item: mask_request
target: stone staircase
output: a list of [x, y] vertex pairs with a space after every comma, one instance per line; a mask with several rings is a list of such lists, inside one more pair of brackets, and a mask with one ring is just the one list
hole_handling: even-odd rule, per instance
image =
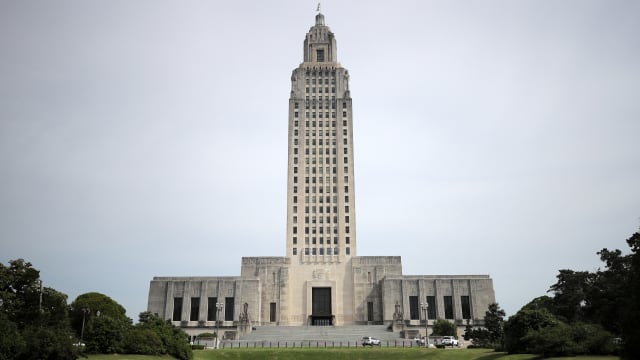
[[385, 342], [401, 342], [405, 339], [399, 339], [399, 334], [389, 331], [385, 325], [349, 325], [347, 326], [264, 326], [258, 327], [249, 334], [244, 335], [239, 340], [243, 342], [266, 342], [275, 343], [279, 342], [283, 343], [288, 342], [294, 343], [315, 342], [333, 342], [337, 343], [342, 342], [346, 344], [348, 340], [351, 344], [360, 343], [362, 337], [369, 336], [377, 338]]

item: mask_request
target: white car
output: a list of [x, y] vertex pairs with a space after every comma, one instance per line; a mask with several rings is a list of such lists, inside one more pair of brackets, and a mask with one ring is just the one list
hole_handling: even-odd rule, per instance
[[362, 340], [362, 346], [375, 346], [373, 345], [381, 346], [381, 342], [379, 339], [371, 337], [363, 337]]
[[458, 346], [458, 340], [454, 338], [456, 337], [450, 336], [443, 336], [441, 344], [442, 343], [443, 345]]

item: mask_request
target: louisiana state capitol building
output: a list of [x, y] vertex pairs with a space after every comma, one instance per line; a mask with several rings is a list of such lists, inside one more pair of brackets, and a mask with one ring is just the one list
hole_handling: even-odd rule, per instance
[[358, 256], [356, 227], [352, 99], [349, 88], [349, 72], [338, 63], [336, 37], [325, 23], [323, 14], [318, 13], [304, 40], [304, 61], [292, 72], [288, 120], [288, 165], [286, 255], [274, 257], [242, 257], [240, 276], [182, 277], [154, 277], [150, 284], [148, 310], [180, 326], [193, 335], [211, 331], [217, 326], [230, 338], [240, 338], [256, 326], [330, 326], [383, 324], [405, 336], [424, 331], [425, 317], [430, 325], [436, 319], [448, 319], [463, 329], [467, 323], [481, 325], [489, 304], [495, 302], [492, 280], [488, 275], [403, 275], [401, 256]]

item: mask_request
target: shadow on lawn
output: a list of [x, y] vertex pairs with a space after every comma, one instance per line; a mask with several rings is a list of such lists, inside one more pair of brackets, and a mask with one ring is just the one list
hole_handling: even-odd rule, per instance
[[[508, 353], [500, 352], [496, 352], [477, 358], [477, 360], [495, 360], [503, 358], [509, 356], [509, 354]], [[539, 357], [536, 357], [536, 359], [539, 359]]]

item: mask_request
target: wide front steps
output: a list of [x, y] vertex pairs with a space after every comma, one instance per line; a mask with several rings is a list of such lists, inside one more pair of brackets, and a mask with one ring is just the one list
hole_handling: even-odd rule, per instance
[[345, 343], [348, 341], [352, 343], [359, 342], [363, 337], [368, 336], [380, 339], [384, 342], [389, 341], [401, 341], [404, 339], [399, 339], [399, 334], [387, 330], [387, 326], [383, 325], [349, 325], [347, 326], [264, 326], [258, 327], [249, 334], [246, 334], [240, 338], [241, 341], [256, 342], [260, 341], [271, 342], [287, 342], [322, 341], [341, 342]]

